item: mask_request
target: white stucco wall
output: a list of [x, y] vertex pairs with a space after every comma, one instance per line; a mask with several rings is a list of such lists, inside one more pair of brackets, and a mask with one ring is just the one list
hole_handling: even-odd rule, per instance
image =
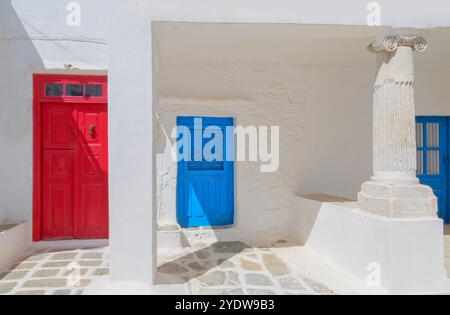
[[314, 66], [310, 79], [311, 81], [306, 114], [304, 164], [305, 174], [297, 193], [304, 194], [319, 194], [323, 193], [356, 200], [362, 182], [372, 176], [372, 106], [371, 97], [373, 72], [371, 67], [327, 66]]
[[0, 116], [0, 142], [3, 148], [0, 157], [0, 172], [2, 179], [0, 183], [0, 207], [4, 210], [7, 221], [17, 221], [30, 220], [32, 216], [32, 100], [32, 72], [49, 71], [63, 69], [65, 64], [71, 64], [76, 69], [95, 71], [107, 69], [108, 53], [106, 42], [107, 20], [96, 17], [99, 12], [104, 12], [107, 0], [90, 1], [86, 0], [79, 1], [82, 6], [82, 23], [80, 27], [69, 27], [66, 23], [67, 14], [65, 1], [43, 0], [32, 1], [22, 0], [1, 0], [0, 5], [0, 93], [1, 97]]
[[297, 193], [327, 193], [354, 198], [359, 190], [361, 182], [371, 176], [371, 104], [370, 100], [371, 74], [367, 69], [347, 68], [340, 66], [312, 65], [307, 64], [230, 60], [226, 63], [192, 63], [178, 62], [174, 65], [163, 58], [157, 78], [159, 101], [156, 108], [159, 125], [157, 136], [158, 212], [160, 224], [176, 222], [176, 183], [177, 165], [172, 159], [170, 150], [174, 140], [169, 138], [178, 115], [225, 116], [235, 117], [237, 126], [280, 126], [280, 170], [274, 173], [261, 173], [259, 162], [236, 162], [236, 227], [244, 238], [256, 243], [288, 238], [288, 226], [290, 221], [291, 197]]
[[[304, 149], [303, 137], [304, 111], [306, 99], [307, 79], [309, 72], [308, 66], [294, 66], [290, 64], [262, 64], [247, 62], [231, 62], [226, 65], [208, 64], [204, 65], [198, 64], [193, 65], [179, 64], [166, 70], [159, 78], [158, 90], [161, 95], [156, 109], [159, 120], [159, 130], [157, 136], [159, 207], [159, 219], [166, 220], [175, 220], [176, 180], [177, 166], [170, 154], [171, 143], [166, 138], [175, 126], [177, 116], [198, 115], [202, 116], [235, 117], [237, 125], [245, 127], [252, 126], [280, 126], [280, 169], [274, 173], [261, 173], [260, 169], [261, 163], [249, 162], [236, 162], [236, 226], [244, 238], [256, 241], [270, 239], [285, 239], [287, 236], [285, 227], [289, 219], [290, 197], [304, 171], [300, 157]], [[173, 90], [187, 88], [186, 82], [190, 82], [187, 96], [191, 99], [167, 97], [163, 95], [180, 94]]]
[[[156, 270], [156, 199], [154, 145], [154, 127], [153, 106], [155, 99], [153, 92], [153, 66], [152, 25], [139, 15], [133, 16], [135, 8], [122, 3], [111, 7], [109, 37], [110, 41], [109, 76], [109, 102], [108, 106], [109, 132], [109, 172], [110, 248], [111, 278], [113, 282], [130, 281], [153, 283]], [[115, 37], [122, 32], [124, 36]]]
[[430, 116], [434, 115], [441, 116], [450, 116], [450, 89], [448, 88], [450, 85], [450, 65], [442, 65], [442, 67], [434, 67], [426, 69], [422, 67], [416, 70], [416, 114], [421, 115]]
[[[225, 25], [169, 23], [158, 23], [154, 28], [156, 64], [156, 90], [158, 101], [155, 109], [159, 122], [157, 137], [157, 195], [159, 224], [176, 223], [176, 165], [171, 159], [169, 137], [178, 115], [232, 116], [237, 118], [237, 125], [279, 125], [282, 140], [280, 149], [281, 163], [280, 171], [274, 174], [261, 174], [258, 163], [236, 163], [236, 226], [242, 238], [257, 242], [288, 238], [287, 226], [292, 226], [290, 204], [292, 194], [330, 194], [355, 200], [361, 184], [372, 176], [372, 90], [374, 75], [374, 56], [365, 51], [365, 45], [372, 40], [373, 31], [354, 28], [326, 28], [255, 25]], [[436, 85], [442, 87], [447, 81], [445, 74], [447, 60], [442, 57], [442, 51], [447, 51], [448, 42], [439, 33], [428, 33], [433, 50], [424, 58], [417, 57], [417, 94], [418, 114], [430, 114], [450, 115], [450, 109], [446, 105], [447, 89], [436, 93]], [[327, 38], [326, 34], [333, 34], [333, 38]], [[444, 70], [435, 72], [442, 65]], [[435, 83], [435, 78], [444, 83]]]
[[[314, 24], [343, 25], [366, 25], [368, 12], [367, 5], [373, 1], [350, 0], [337, 1], [329, 0], [319, 0], [312, 2], [308, 0], [214, 0], [167, 0], [163, 1], [155, 0], [135, 0], [129, 2], [129, 7], [133, 7], [138, 15], [151, 17], [158, 21], [222, 22], [265, 23], [291, 23]], [[419, 0], [378, 0], [383, 12], [381, 22], [382, 26], [427, 28], [441, 26], [449, 26], [450, 20], [449, 14], [450, 4], [445, 0], [430, 0], [426, 4]], [[114, 0], [118, 3], [122, 0]]]

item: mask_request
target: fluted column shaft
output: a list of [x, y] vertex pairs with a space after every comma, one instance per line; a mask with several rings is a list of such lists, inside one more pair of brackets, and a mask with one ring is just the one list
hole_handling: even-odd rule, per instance
[[417, 184], [416, 171], [417, 166], [416, 155], [415, 116], [413, 51], [413, 47], [399, 47], [393, 52], [384, 51], [377, 54], [377, 61], [379, 69], [374, 88], [373, 127], [373, 146], [374, 180], [389, 182], [405, 181]]

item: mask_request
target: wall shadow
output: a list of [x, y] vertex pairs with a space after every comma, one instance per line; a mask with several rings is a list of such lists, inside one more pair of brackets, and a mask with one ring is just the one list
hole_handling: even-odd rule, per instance
[[44, 64], [33, 42], [30, 38], [20, 18], [14, 8], [11, 0], [1, 0], [0, 5], [0, 96], [1, 100], [0, 113], [0, 142], [9, 149], [1, 151], [0, 160], [0, 173], [4, 179], [0, 181], [0, 208], [4, 210], [4, 220], [8, 223], [27, 221], [32, 220], [32, 139], [33, 135], [32, 110], [33, 89], [32, 84], [32, 70], [37, 69], [44, 69]]

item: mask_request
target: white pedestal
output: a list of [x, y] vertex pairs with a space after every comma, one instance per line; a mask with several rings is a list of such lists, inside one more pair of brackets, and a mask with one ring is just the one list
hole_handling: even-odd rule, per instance
[[444, 257], [444, 247], [443, 224], [442, 220], [434, 218], [424, 219], [390, 219], [361, 213], [356, 207], [357, 203], [343, 204], [325, 204], [321, 205], [320, 210], [308, 241], [307, 245], [321, 252], [346, 269], [362, 279], [368, 279], [367, 285], [373, 285], [374, 276], [374, 272], [379, 272], [380, 286], [394, 294], [436, 293], [450, 292], [450, 282], [447, 278]]

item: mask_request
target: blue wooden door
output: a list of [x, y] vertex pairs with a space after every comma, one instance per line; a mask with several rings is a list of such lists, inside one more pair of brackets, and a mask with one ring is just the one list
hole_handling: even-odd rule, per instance
[[421, 183], [430, 186], [438, 198], [439, 216], [448, 224], [450, 219], [449, 212], [449, 197], [448, 190], [449, 186], [448, 147], [448, 117], [418, 117], [416, 126], [417, 140], [417, 167], [417, 174]]
[[[178, 133], [178, 142], [181, 143], [182, 138], [187, 136], [185, 131], [189, 130], [190, 146], [179, 147], [178, 152], [179, 156], [177, 186], [177, 216], [179, 224], [184, 228], [193, 227], [203, 227], [232, 225], [234, 221], [234, 168], [233, 149], [233, 135], [227, 135], [234, 123], [233, 118], [193, 117], [177, 117]], [[213, 160], [201, 153], [206, 149], [216, 155]], [[211, 134], [205, 138], [200, 135], [206, 135], [208, 130], [217, 130], [217, 133]], [[213, 138], [215, 142], [215, 147], [208, 144]]]

